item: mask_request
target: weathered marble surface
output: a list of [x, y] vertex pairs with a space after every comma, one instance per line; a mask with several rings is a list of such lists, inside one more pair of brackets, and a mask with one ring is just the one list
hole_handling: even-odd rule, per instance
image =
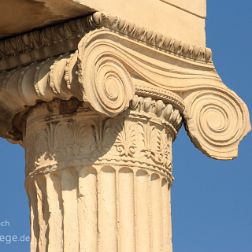
[[[23, 146], [26, 152], [26, 186], [30, 201], [31, 217], [31, 252], [37, 252], [172, 252], [172, 241], [170, 189], [173, 180], [172, 171], [172, 144], [180, 128], [184, 124], [193, 143], [205, 154], [216, 159], [232, 159], [238, 155], [238, 145], [251, 128], [247, 105], [223, 83], [213, 64], [211, 49], [205, 47], [205, 1], [160, 0], [118, 1], [78, 0], [50, 1], [12, 1], [13, 8], [22, 5], [16, 17], [6, 10], [0, 20], [1, 35], [7, 35], [3, 28], [9, 22], [9, 34], [18, 32], [85, 13], [84, 16], [1, 40], [0, 45], [0, 136]], [[20, 14], [30, 16], [19, 23]], [[0, 3], [4, 11], [10, 7], [4, 3]]]

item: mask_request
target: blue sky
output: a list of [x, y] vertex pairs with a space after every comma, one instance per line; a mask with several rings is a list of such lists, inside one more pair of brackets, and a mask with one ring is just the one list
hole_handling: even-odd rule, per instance
[[[211, 160], [194, 148], [183, 129], [179, 134], [173, 146], [173, 166], [175, 179], [172, 190], [173, 241], [174, 245], [174, 252], [252, 252], [252, 247], [252, 140], [252, 134], [248, 135], [240, 145], [238, 159], [231, 161], [221, 161]], [[252, 2], [248, 0], [239, 1], [229, 0], [208, 0], [207, 35], [207, 46], [212, 48], [215, 65], [225, 84], [235, 91], [247, 104], [252, 112], [252, 81], [251, 77], [252, 69], [252, 51], [250, 47], [252, 43], [252, 32], [251, 28], [252, 22]], [[179, 153], [184, 153], [183, 158]]]
[[[205, 156], [193, 146], [182, 128], [173, 146], [173, 167], [175, 179], [172, 190], [172, 207], [174, 252], [252, 252], [252, 150], [252, 134], [248, 135], [243, 141], [240, 146], [238, 159], [231, 161], [216, 161]], [[247, 104], [252, 112], [252, 82], [251, 78], [252, 68], [252, 52], [251, 48], [252, 42], [252, 2], [248, 0], [239, 1], [229, 0], [208, 0], [207, 35], [207, 46], [212, 48], [215, 65], [224, 82], [240, 96]], [[29, 235], [29, 215], [28, 204], [24, 188], [24, 153], [21, 147], [17, 145], [12, 145], [1, 139], [0, 144], [1, 169], [0, 186], [0, 234], [23, 235]], [[7, 245], [0, 242], [0, 252], [29, 252], [29, 242], [20, 242]], [[5, 228], [1, 223], [6, 220], [10, 223]]]

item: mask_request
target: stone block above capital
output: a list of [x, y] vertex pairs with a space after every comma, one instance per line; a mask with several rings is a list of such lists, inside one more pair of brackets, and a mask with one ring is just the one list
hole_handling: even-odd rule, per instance
[[[16, 34], [21, 33], [50, 24], [82, 16], [86, 16], [96, 12], [102, 12], [111, 14], [113, 16], [117, 16], [139, 26], [144, 26], [151, 30], [164, 34], [166, 36], [170, 36], [182, 41], [200, 46], [205, 46], [206, 42], [205, 33], [206, 0], [192, 0], [188, 1], [182, 0], [119, 0], [65, 0], [58, 4], [58, 0], [41, 0], [35, 4], [31, 1], [27, 1], [11, 0], [11, 2], [0, 2], [0, 8], [2, 11], [0, 27], [0, 37], [9, 36]], [[14, 13], [11, 9], [18, 9], [19, 13]], [[23, 16], [29, 16], [29, 19], [24, 19]]]

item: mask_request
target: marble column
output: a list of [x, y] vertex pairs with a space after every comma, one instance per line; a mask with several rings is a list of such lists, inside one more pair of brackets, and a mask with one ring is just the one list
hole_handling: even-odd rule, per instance
[[31, 215], [31, 251], [77, 251], [123, 251], [128, 252], [132, 251], [145, 252], [172, 251], [170, 189], [172, 181], [171, 148], [172, 142], [181, 124], [182, 118], [179, 112], [170, 104], [165, 103], [161, 100], [156, 100], [135, 96], [132, 101], [129, 109], [115, 118], [107, 119], [92, 111], [76, 100], [64, 101], [56, 100], [52, 102], [39, 104], [29, 111], [24, 134], [24, 145], [26, 152], [26, 186], [30, 201]]
[[97, 12], [88, 16], [23, 34], [0, 41], [0, 136], [23, 146], [26, 152], [26, 186], [29, 197], [31, 213], [31, 252], [38, 252], [132, 252], [172, 252], [172, 240], [170, 190], [173, 179], [172, 172], [172, 143], [183, 123], [193, 143], [205, 154], [216, 159], [231, 159], [237, 156], [239, 143], [250, 130], [249, 114], [246, 105], [236, 94], [225, 86], [213, 65], [211, 50], [202, 46], [194, 45], [152, 31], [116, 17]]

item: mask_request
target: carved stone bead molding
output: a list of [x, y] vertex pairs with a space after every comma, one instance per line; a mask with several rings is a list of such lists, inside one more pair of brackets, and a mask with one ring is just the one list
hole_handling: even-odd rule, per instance
[[102, 165], [108, 163], [123, 167], [128, 166], [157, 172], [163, 176], [167, 177], [170, 182], [173, 181], [171, 163], [171, 145], [181, 125], [182, 118], [178, 110], [174, 108], [171, 104], [164, 103], [160, 100], [135, 96], [131, 104], [131, 108], [115, 118], [107, 118], [91, 110], [74, 98], [68, 101], [56, 100], [49, 103], [41, 103], [35, 106], [27, 115], [27, 121], [24, 133], [25, 137], [24, 144], [26, 150], [27, 174], [28, 177], [35, 177], [38, 175], [50, 173], [56, 170], [71, 167], [73, 164], [82, 166]]
[[[19, 68], [0, 73], [0, 105], [1, 110], [0, 127], [0, 134], [15, 141], [22, 140], [22, 135], [19, 123], [20, 119], [27, 110], [41, 101], [49, 102], [56, 98], [67, 100], [74, 96], [80, 101], [84, 101], [92, 109], [108, 117], [114, 117], [127, 109], [134, 94], [149, 97], [169, 103], [183, 115], [188, 133], [192, 141], [198, 148], [211, 157], [219, 159], [230, 159], [237, 156], [239, 142], [250, 131], [250, 123], [248, 109], [241, 99], [224, 85], [211, 60], [211, 55], [209, 50], [189, 46], [138, 27], [116, 18], [110, 17], [100, 13], [96, 13], [88, 17], [70, 22], [76, 22], [75, 35], [82, 20], [86, 24], [79, 30], [83, 37], [78, 43], [76, 52], [70, 52]], [[46, 30], [54, 28], [46, 28], [39, 34], [47, 34]], [[67, 40], [65, 50], [69, 49]], [[60, 34], [65, 33], [64, 28]], [[39, 56], [38, 60], [44, 58]], [[67, 23], [64, 27], [68, 27]]]

